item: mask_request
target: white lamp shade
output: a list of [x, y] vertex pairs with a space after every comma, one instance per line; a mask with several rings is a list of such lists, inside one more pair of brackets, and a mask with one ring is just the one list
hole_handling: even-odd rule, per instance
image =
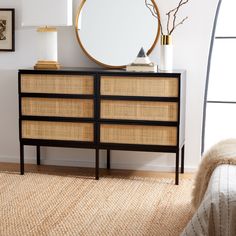
[[72, 0], [22, 0], [22, 26], [68, 26], [72, 25]]

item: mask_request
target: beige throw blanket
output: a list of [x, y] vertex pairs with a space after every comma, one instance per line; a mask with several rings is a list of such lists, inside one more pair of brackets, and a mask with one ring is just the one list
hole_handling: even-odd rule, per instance
[[227, 139], [216, 144], [209, 150], [204, 154], [203, 158], [196, 175], [193, 192], [192, 195], [192, 203], [196, 209], [198, 208], [203, 198], [207, 188], [212, 173], [216, 167], [222, 164], [235, 164], [236, 166], [236, 139]]

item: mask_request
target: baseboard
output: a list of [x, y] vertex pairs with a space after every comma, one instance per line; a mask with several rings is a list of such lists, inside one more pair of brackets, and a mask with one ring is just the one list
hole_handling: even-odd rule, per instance
[[[120, 163], [112, 162], [111, 165], [111, 169], [118, 169], [131, 170], [152, 171], [169, 172], [173, 172], [175, 171], [175, 167], [173, 166], [153, 165], [142, 163]], [[43, 165], [67, 166], [78, 167], [88, 167], [92, 168], [96, 166], [94, 162], [86, 161], [72, 160], [74, 161], [63, 160], [59, 160], [53, 159], [55, 160], [42, 160], [41, 163]], [[15, 163], [19, 163], [19, 158], [17, 157], [1, 157], [0, 155], [0, 162]], [[189, 166], [185, 166], [185, 172], [189, 172], [191, 173], [196, 171], [198, 169], [195, 167]], [[36, 159], [34, 158], [25, 157], [25, 163], [34, 164], [36, 164]], [[103, 160], [100, 163], [100, 168], [106, 168], [106, 164]]]

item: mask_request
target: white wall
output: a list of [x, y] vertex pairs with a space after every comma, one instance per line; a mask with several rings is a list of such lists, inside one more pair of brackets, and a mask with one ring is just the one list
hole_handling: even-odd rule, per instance
[[[186, 128], [186, 170], [194, 170], [200, 162], [201, 126], [203, 100], [207, 61], [211, 33], [217, 0], [206, 1], [202, 0], [195, 1], [191, 1], [179, 12], [184, 16], [190, 17], [183, 25], [178, 28], [174, 34], [174, 68], [183, 69], [187, 69], [187, 87]], [[22, 28], [20, 24], [21, 20], [21, 1], [17, 0], [1, 0], [0, 4], [0, 8], [15, 8], [16, 12], [16, 48], [15, 52], [0, 52], [0, 143], [0, 161], [15, 162], [19, 161], [18, 117], [17, 78], [17, 70], [20, 68], [30, 67], [36, 63], [36, 34], [34, 28]], [[155, 170], [172, 170], [175, 163], [174, 155], [158, 153], [153, 153], [112, 151], [112, 168], [119, 168]], [[73, 27], [69, 27], [59, 29], [59, 61], [63, 66], [76, 67], [95, 67], [96, 65], [87, 58], [81, 50], [77, 41]], [[68, 165], [77, 166], [94, 166], [94, 151], [90, 150], [55, 148], [43, 148], [42, 154], [43, 163], [48, 164]], [[26, 160], [29, 162], [35, 162], [35, 149], [28, 146], [25, 150]], [[174, 1], [159, 0], [158, 3], [161, 12], [165, 12], [172, 7], [166, 3]], [[159, 57], [159, 47], [157, 45], [150, 58], [158, 63]], [[74, 14], [78, 8], [79, 0], [74, 0]], [[101, 166], [106, 166], [104, 157], [101, 161]], [[101, 155], [104, 156], [104, 151], [101, 151]]]

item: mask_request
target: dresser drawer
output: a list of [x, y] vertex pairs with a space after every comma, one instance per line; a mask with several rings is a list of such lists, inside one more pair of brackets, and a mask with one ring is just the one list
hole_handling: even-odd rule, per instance
[[22, 115], [33, 116], [45, 116], [68, 117], [76, 117], [93, 118], [94, 116], [94, 103], [92, 99], [72, 99], [50, 98], [41, 98], [23, 97], [22, 100]]
[[21, 92], [24, 93], [41, 93], [64, 94], [81, 94], [92, 95], [94, 90], [93, 85], [94, 81], [93, 80], [93, 76], [89, 75], [67, 75], [33, 74], [22, 74], [21, 77]]
[[100, 142], [105, 143], [129, 144], [152, 145], [160, 145], [177, 146], [177, 127], [155, 126], [133, 125], [122, 125], [106, 124], [102, 124], [100, 128]]
[[105, 95], [128, 96], [144, 96], [151, 97], [149, 96], [158, 97], [178, 97], [178, 78], [152, 77], [140, 77], [106, 76], [101, 76], [101, 95]]
[[114, 100], [101, 100], [101, 119], [112, 119], [139, 120], [162, 121], [177, 121], [178, 117], [178, 104], [175, 102], [162, 102], [140, 101], [134, 101]]
[[65, 122], [59, 122], [37, 121], [29, 121], [26, 120], [22, 121], [22, 138], [33, 139], [42, 139], [55, 140], [78, 141], [87, 141], [92, 142], [94, 141], [93, 134], [93, 124], [91, 123], [87, 123]]

